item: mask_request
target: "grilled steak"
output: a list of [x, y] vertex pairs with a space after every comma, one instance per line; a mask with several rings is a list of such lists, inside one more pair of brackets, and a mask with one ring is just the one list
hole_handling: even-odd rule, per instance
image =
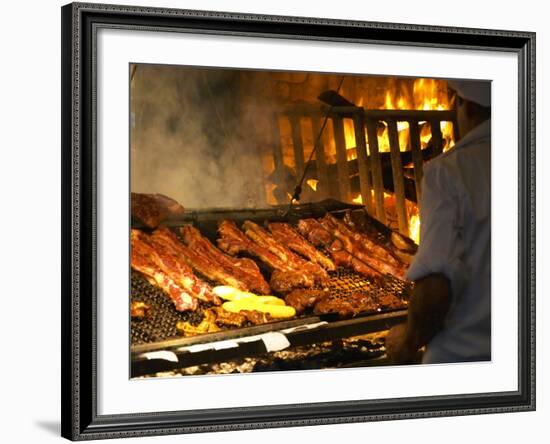
[[187, 292], [176, 284], [167, 274], [160, 270], [156, 264], [151, 258], [151, 253], [152, 249], [144, 242], [140, 241], [137, 236], [131, 236], [131, 267], [145, 275], [149, 281], [153, 282], [165, 292], [170, 298], [178, 311], [196, 310], [198, 305], [197, 299], [193, 297]]
[[155, 264], [182, 288], [186, 290], [191, 295], [202, 300], [218, 304], [222, 301], [213, 293], [210, 286], [195, 276], [191, 268], [178, 256], [178, 252], [173, 247], [170, 242], [167, 242], [163, 237], [154, 235], [150, 236], [145, 233], [138, 230], [132, 230], [131, 236], [138, 242], [144, 243], [149, 249], [149, 255]]
[[296, 288], [309, 288], [314, 286], [315, 282], [313, 278], [307, 273], [297, 270], [274, 270], [271, 276], [270, 285], [273, 290], [279, 293], [286, 293]]
[[238, 258], [225, 254], [212, 244], [209, 240], [202, 236], [200, 232], [197, 228], [188, 225], [181, 228], [180, 231], [186, 244], [197, 253], [204, 256], [211, 262], [216, 264], [221, 268], [234, 275], [235, 279], [239, 280], [241, 284], [238, 288], [245, 291], [254, 291], [261, 294], [269, 294], [270, 288], [261, 273], [257, 265], [253, 260], [246, 258]]
[[307, 261], [296, 255], [288, 248], [280, 242], [279, 242], [264, 229], [250, 220], [243, 223], [243, 229], [246, 235], [256, 243], [276, 255], [294, 270], [299, 270], [308, 273], [318, 282], [326, 282], [328, 279], [328, 273], [322, 267], [315, 263]]
[[164, 220], [169, 216], [182, 214], [184, 212], [184, 208], [176, 201], [168, 197], [161, 194], [149, 194], [131, 193], [131, 215], [150, 228], [155, 228]]
[[209, 279], [216, 282], [242, 289], [242, 283], [230, 273], [208, 258], [190, 248], [178, 240], [175, 234], [165, 227], [160, 227], [153, 233], [152, 237], [172, 247], [177, 253], [179, 258], [184, 261], [194, 270]]
[[312, 262], [319, 264], [327, 270], [334, 271], [336, 267], [334, 263], [326, 256], [319, 251], [292, 227], [286, 223], [269, 223], [268, 226], [274, 238], [280, 243], [287, 246], [292, 250], [300, 254], [308, 259]]
[[301, 314], [308, 308], [312, 307], [319, 301], [329, 295], [328, 291], [322, 290], [304, 290], [296, 289], [291, 292], [285, 296], [285, 300], [287, 304], [295, 308], [297, 314]]

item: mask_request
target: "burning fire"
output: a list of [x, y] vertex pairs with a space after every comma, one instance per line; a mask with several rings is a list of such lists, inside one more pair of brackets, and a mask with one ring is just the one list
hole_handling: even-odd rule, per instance
[[413, 203], [409, 206], [409, 215], [410, 215], [408, 224], [409, 236], [418, 246], [420, 242], [420, 219], [418, 211], [418, 207]]
[[[416, 203], [406, 200], [407, 213], [409, 214], [408, 229], [409, 238], [413, 240], [418, 246], [420, 242], [420, 220], [418, 207]], [[384, 193], [384, 204], [386, 208], [390, 207], [391, 208], [395, 208], [395, 195], [385, 192]], [[359, 194], [352, 198], [353, 203], [362, 205], [363, 201], [362, 196]], [[374, 194], [373, 190], [371, 194]]]
[[[399, 86], [395, 83], [391, 83], [385, 92], [383, 103], [376, 105], [375, 103], [367, 103], [364, 108], [371, 109], [420, 110], [451, 110], [454, 104], [447, 91], [447, 82], [442, 80], [419, 78], [414, 81], [412, 89]], [[353, 160], [357, 158], [354, 126], [352, 119], [344, 119], [344, 130], [346, 147], [348, 151], [347, 160]], [[409, 144], [409, 122], [397, 121], [400, 151], [407, 151]], [[441, 122], [440, 127], [445, 144], [443, 150], [448, 151], [455, 143], [452, 122]], [[426, 122], [421, 122], [420, 130], [421, 148], [426, 148], [432, 136], [430, 125]], [[382, 122], [385, 127], [378, 135], [379, 151], [384, 152], [390, 151], [387, 125]], [[363, 106], [364, 97], [360, 97], [356, 102], [358, 106]], [[369, 102], [374, 102], [374, 100], [365, 100]], [[369, 147], [367, 142], [367, 152]]]

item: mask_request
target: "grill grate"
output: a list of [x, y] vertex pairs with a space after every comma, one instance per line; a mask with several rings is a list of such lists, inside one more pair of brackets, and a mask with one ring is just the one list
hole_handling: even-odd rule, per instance
[[[142, 301], [151, 307], [151, 313], [144, 320], [131, 320], [131, 341], [133, 345], [156, 342], [172, 337], [177, 336], [176, 323], [179, 321], [187, 321], [195, 325], [199, 324], [203, 318], [202, 310], [200, 309], [195, 312], [179, 312], [175, 310], [173, 304], [166, 294], [159, 288], [152, 285], [138, 272], [132, 271], [131, 278], [131, 302]], [[203, 309], [209, 306], [205, 303], [199, 300], [199, 305]]]
[[[152, 310], [151, 314], [143, 320], [131, 320], [131, 337], [132, 345], [157, 342], [178, 336], [175, 324], [179, 321], [187, 321], [195, 325], [199, 324], [203, 318], [202, 311], [211, 305], [200, 301], [198, 312], [177, 312], [174, 308], [172, 303], [162, 290], [152, 285], [139, 273], [132, 271], [131, 280], [131, 302], [139, 301], [144, 302], [150, 306]], [[378, 306], [383, 306], [381, 298], [389, 294], [396, 296], [406, 303], [410, 293], [411, 288], [410, 284], [391, 277], [385, 277], [381, 284], [374, 282], [351, 270], [340, 268], [333, 272], [329, 272], [331, 279], [323, 288], [329, 291], [334, 297], [345, 298], [359, 292], [369, 294]], [[378, 312], [391, 311], [379, 308]]]

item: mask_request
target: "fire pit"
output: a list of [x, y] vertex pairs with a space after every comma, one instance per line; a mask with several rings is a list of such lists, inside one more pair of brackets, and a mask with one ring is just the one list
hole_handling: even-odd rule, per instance
[[[421, 196], [422, 163], [448, 149], [455, 142], [455, 114], [444, 82], [427, 79], [396, 79], [316, 74], [289, 74], [236, 71], [222, 73], [209, 69], [137, 66], [132, 85], [132, 111], [135, 119], [132, 134], [132, 218], [131, 333], [132, 377], [142, 376], [183, 369], [255, 359], [257, 369], [270, 369], [269, 356], [281, 360], [281, 349], [291, 352], [299, 347], [329, 347], [354, 336], [383, 331], [405, 319], [411, 284], [404, 280], [404, 272], [416, 249], [419, 220], [417, 203]], [[162, 94], [155, 98], [142, 90], [145, 84], [163, 74], [182, 92], [176, 101]], [[228, 287], [232, 299], [221, 298], [218, 287]], [[184, 77], [194, 88], [177, 82]], [[377, 94], [361, 94], [363, 87]], [[159, 131], [159, 114], [165, 129]], [[219, 89], [228, 83], [236, 88]], [[283, 227], [279, 234], [274, 223]]]

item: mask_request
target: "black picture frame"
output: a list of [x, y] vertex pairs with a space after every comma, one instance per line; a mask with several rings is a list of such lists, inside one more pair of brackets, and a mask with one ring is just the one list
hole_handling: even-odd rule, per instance
[[[535, 33], [512, 31], [350, 21], [315, 18], [274, 16], [93, 4], [72, 3], [62, 7], [62, 128], [62, 436], [75, 440], [279, 427], [522, 411], [535, 410]], [[519, 64], [519, 134], [518, 145], [519, 175], [518, 362], [518, 391], [491, 393], [356, 401], [144, 413], [101, 416], [97, 414], [96, 349], [96, 176], [95, 42], [98, 27], [109, 27], [217, 34], [348, 42], [512, 52], [517, 55]]]

